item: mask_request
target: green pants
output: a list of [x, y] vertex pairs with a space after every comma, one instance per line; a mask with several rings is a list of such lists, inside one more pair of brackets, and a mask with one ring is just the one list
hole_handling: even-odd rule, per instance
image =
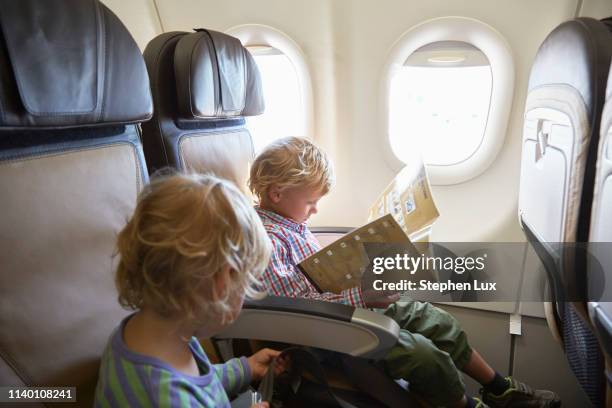
[[466, 335], [455, 318], [445, 311], [427, 303], [410, 301], [406, 302], [396, 302], [383, 313], [396, 321], [401, 328], [398, 341], [384, 359], [386, 373], [394, 378], [401, 378], [409, 382], [410, 388], [435, 406], [447, 406], [460, 400], [466, 391], [460, 371], [470, 359], [472, 351], [468, 344]]

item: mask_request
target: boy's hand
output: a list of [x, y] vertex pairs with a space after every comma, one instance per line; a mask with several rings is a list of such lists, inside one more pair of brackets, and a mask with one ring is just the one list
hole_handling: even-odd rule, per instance
[[262, 403], [258, 403], [251, 406], [251, 408], [269, 408], [269, 406], [268, 402], [260, 402]]
[[275, 376], [286, 370], [288, 365], [288, 359], [285, 357], [279, 357], [282, 352], [266, 348], [265, 349], [260, 350], [247, 359], [252, 375], [252, 380], [260, 380], [265, 376], [271, 363], [276, 359], [274, 370]]
[[362, 291], [362, 296], [363, 300], [367, 307], [374, 308], [387, 308], [391, 304], [401, 299], [399, 293], [392, 291], [381, 291], [370, 289]]

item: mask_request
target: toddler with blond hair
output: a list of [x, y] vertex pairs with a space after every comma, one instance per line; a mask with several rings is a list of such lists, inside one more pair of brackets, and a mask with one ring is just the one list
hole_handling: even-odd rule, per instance
[[[249, 358], [232, 359], [224, 364], [211, 365], [197, 338], [210, 337], [235, 320], [241, 308], [244, 296], [259, 297], [263, 294], [253, 288], [269, 261], [270, 247], [265, 231], [252, 207], [240, 191], [231, 183], [213, 176], [176, 174], [155, 179], [140, 194], [134, 214], [118, 236], [117, 251], [120, 258], [116, 273], [116, 284], [121, 305], [136, 312], [123, 320], [111, 336], [102, 358], [95, 402], [95, 407], [230, 407], [229, 398], [247, 387], [251, 381], [262, 378], [279, 352], [265, 348]], [[276, 372], [284, 370], [282, 358]], [[253, 407], [267, 407], [268, 403], [259, 403]]]
[[[409, 382], [411, 390], [419, 394], [432, 406], [461, 407], [558, 407], [560, 403], [557, 396], [550, 391], [534, 390], [510, 377], [505, 378], [491, 368], [481, 356], [468, 345], [467, 336], [456, 319], [443, 310], [430, 304], [414, 301], [396, 302], [397, 295], [354, 287], [338, 293], [320, 293], [303, 274], [296, 265], [322, 248], [306, 224], [310, 216], [317, 213], [317, 205], [320, 199], [329, 192], [334, 182], [333, 167], [325, 152], [304, 138], [290, 137], [277, 140], [265, 148], [254, 161], [250, 172], [249, 187], [258, 200], [256, 208], [272, 243], [272, 256], [263, 278], [268, 293], [277, 296], [309, 298], [341, 303], [357, 307], [386, 307], [385, 314], [395, 320], [401, 328], [398, 341], [385, 358], [383, 364], [388, 375], [394, 378], [403, 378]], [[465, 386], [459, 370], [463, 371], [483, 385], [483, 401], [465, 395]]]

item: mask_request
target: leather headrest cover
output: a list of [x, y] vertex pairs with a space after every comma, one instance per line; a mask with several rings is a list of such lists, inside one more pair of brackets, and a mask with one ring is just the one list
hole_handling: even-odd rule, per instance
[[0, 127], [22, 128], [27, 127], [69, 127], [110, 123], [132, 123], [147, 120], [152, 116], [152, 103], [147, 72], [141, 53], [130, 34], [114, 14], [96, 0], [0, 0], [0, 99], [3, 109], [0, 119]]
[[257, 115], [264, 112], [264, 103], [260, 75], [256, 64], [252, 56], [242, 45], [238, 39], [228, 35], [210, 30], [198, 30], [197, 32], [188, 34], [181, 38], [175, 48], [174, 63], [180, 117], [201, 119]]
[[532, 68], [529, 83], [529, 90], [542, 86], [551, 85], [567, 85], [576, 89], [581, 94], [590, 115], [593, 111], [594, 104], [603, 102], [603, 96], [612, 53], [612, 38], [606, 24], [591, 18], [579, 18], [563, 23], [551, 32], [541, 45]]

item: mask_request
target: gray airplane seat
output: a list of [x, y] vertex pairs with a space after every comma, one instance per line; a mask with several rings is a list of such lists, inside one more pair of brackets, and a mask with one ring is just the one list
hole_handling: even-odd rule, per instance
[[[126, 313], [119, 306], [113, 280], [113, 254], [116, 235], [135, 208], [137, 194], [148, 178], [139, 138], [138, 124], [152, 116], [152, 103], [145, 64], [135, 42], [118, 18], [98, 1], [64, 0], [0, 0], [0, 209], [0, 386], [76, 386], [76, 402], [70, 406], [91, 407], [98, 374], [99, 360], [110, 333]], [[47, 403], [21, 403], [14, 406], [37, 407], [54, 405]]]
[[586, 259], [582, 250], [577, 250], [575, 243], [586, 243], [589, 238], [596, 161], [599, 144], [599, 130], [612, 51], [612, 37], [606, 24], [590, 18], [579, 18], [563, 23], [551, 32], [540, 47], [531, 71], [524, 121], [519, 205], [520, 222], [526, 235], [545, 267], [552, 294], [554, 321], [558, 329], [570, 365], [583, 388], [596, 407], [602, 405], [603, 360], [595, 337], [585, 319], [588, 282]]
[[151, 173], [167, 166], [181, 170], [211, 172], [235, 181], [241, 188], [245, 188], [249, 165], [254, 155], [251, 137], [245, 125], [245, 117], [263, 113], [264, 106], [259, 73], [253, 58], [237, 39], [228, 35], [210, 30], [199, 30], [193, 33], [181, 32], [164, 33], [154, 38], [145, 49], [144, 56], [151, 80], [155, 109], [154, 118], [148, 123], [143, 125], [143, 142], [144, 150]]
[[[612, 251], [610, 245], [612, 245], [612, 76], [608, 75], [608, 82], [606, 92], [606, 100], [603, 110], [600, 128], [600, 137], [596, 167], [595, 184], [593, 194], [590, 234], [591, 250], [599, 264], [589, 263], [589, 276], [600, 276], [599, 280], [589, 282], [589, 312], [593, 326], [597, 335], [606, 359], [607, 406], [612, 406], [612, 268]], [[597, 275], [597, 269], [604, 270], [602, 275]], [[612, 18], [605, 21], [612, 27]]]

